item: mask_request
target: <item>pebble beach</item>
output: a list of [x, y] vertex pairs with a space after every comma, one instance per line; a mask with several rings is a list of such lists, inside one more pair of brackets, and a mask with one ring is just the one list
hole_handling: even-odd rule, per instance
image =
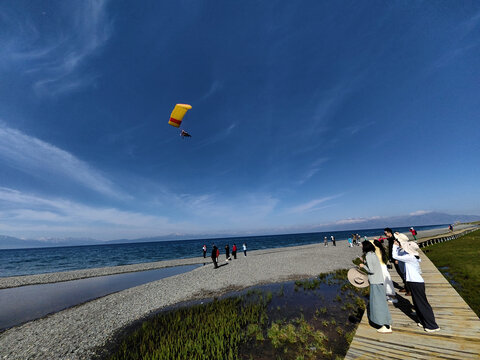
[[[230, 291], [256, 285], [312, 277], [322, 273], [351, 267], [353, 259], [361, 255], [361, 247], [348, 248], [346, 241], [339, 241], [335, 248], [330, 242], [328, 247], [324, 247], [323, 242], [317, 244], [261, 250], [248, 252], [246, 257], [239, 251], [237, 259], [226, 262], [224, 253], [220, 257], [220, 268], [214, 269], [210, 259], [201, 257], [115, 267], [6, 278], [0, 279], [0, 288], [5, 288], [33, 284], [49, 283], [105, 275], [154, 269], [164, 267], [191, 264], [206, 264], [192, 271], [114, 293], [7, 330], [0, 334], [0, 359], [89, 359], [95, 356], [99, 350], [120, 331], [132, 323], [161, 309], [181, 302], [218, 296]], [[431, 236], [445, 232], [445, 228], [421, 232], [422, 237]]]

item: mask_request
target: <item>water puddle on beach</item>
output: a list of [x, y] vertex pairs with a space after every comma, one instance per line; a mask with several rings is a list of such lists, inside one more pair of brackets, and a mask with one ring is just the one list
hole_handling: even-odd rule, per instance
[[218, 298], [180, 304], [162, 311], [121, 331], [109, 345], [97, 352], [98, 358], [111, 360], [135, 358], [148, 358], [155, 353], [159, 358], [218, 359], [266, 360], [275, 359], [295, 360], [300, 359], [330, 359], [338, 357], [344, 357], [362, 315], [365, 304], [365, 293], [352, 287], [346, 279], [346, 271], [340, 271], [334, 274], [322, 275], [316, 278], [302, 281], [293, 281], [252, 287], [242, 291], [232, 292]]
[[193, 270], [202, 265], [185, 265], [152, 270], [96, 277], [48, 284], [32, 285], [0, 290], [0, 331], [10, 327], [18, 325], [73, 306], [116, 292], [147, 283]]

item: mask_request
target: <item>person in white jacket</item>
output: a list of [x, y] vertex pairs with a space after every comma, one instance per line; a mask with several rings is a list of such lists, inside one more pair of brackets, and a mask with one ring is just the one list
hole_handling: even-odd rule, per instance
[[434, 314], [426, 296], [424, 280], [421, 275], [420, 260], [418, 251], [419, 249], [418, 245], [412, 241], [404, 241], [400, 242], [397, 238], [394, 242], [392, 250], [392, 255], [395, 260], [404, 262], [405, 266], [405, 272], [406, 282], [411, 292], [413, 303], [417, 316], [420, 321], [417, 325], [419, 326], [423, 326], [426, 332], [435, 332], [440, 330], [440, 327], [436, 323]]

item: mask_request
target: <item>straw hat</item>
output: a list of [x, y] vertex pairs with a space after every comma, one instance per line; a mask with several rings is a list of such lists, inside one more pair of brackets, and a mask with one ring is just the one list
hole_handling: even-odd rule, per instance
[[352, 268], [348, 271], [347, 275], [349, 282], [356, 287], [361, 288], [363, 288], [369, 286], [369, 283], [367, 275], [360, 271], [356, 268]]
[[401, 243], [408, 242], [409, 240], [409, 239], [405, 234], [396, 232], [394, 235], [395, 239], [399, 241]]
[[411, 241], [406, 242], [402, 243], [402, 248], [408, 253], [415, 256], [419, 256], [418, 249], [419, 251], [419, 247], [415, 242]]

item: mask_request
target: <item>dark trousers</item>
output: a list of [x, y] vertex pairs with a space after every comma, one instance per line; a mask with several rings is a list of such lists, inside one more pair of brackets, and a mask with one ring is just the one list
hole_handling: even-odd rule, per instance
[[415, 310], [420, 321], [423, 326], [428, 329], [436, 329], [438, 328], [433, 311], [427, 299], [425, 291], [425, 284], [421, 282], [407, 282], [408, 287], [412, 295], [412, 299]]
[[401, 278], [405, 289], [408, 293], [409, 291], [408, 286], [406, 282], [405, 275], [402, 271], [402, 270], [399, 265], [394, 261], [393, 263], [396, 270], [398, 274]]
[[206, 251], [203, 251], [203, 257], [206, 258]]
[[244, 250], [244, 255], [247, 256], [247, 252], [248, 251]]
[[217, 259], [216, 258], [212, 258], [212, 260], [214, 264], [214, 268], [218, 268]]
[[238, 258], [236, 256], [236, 251], [232, 251], [232, 255], [234, 256], [234, 259]]

